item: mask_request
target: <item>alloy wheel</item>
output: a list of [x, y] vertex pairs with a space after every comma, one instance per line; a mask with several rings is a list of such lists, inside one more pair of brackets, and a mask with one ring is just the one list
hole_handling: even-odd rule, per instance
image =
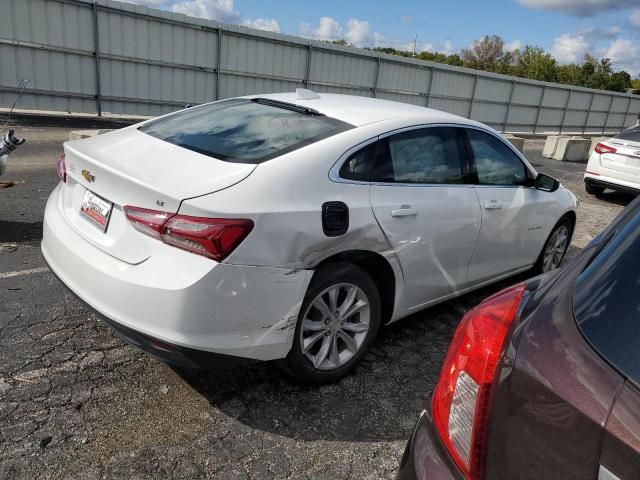
[[549, 240], [545, 249], [542, 266], [543, 272], [547, 272], [557, 268], [560, 264], [567, 248], [567, 244], [569, 237], [569, 229], [563, 225], [557, 229]]
[[308, 358], [316, 369], [323, 370], [333, 370], [345, 364], [361, 349], [369, 331], [371, 310], [369, 299], [362, 289], [352, 283], [341, 283], [330, 286], [317, 295], [309, 305], [303, 317], [299, 340], [302, 353]]

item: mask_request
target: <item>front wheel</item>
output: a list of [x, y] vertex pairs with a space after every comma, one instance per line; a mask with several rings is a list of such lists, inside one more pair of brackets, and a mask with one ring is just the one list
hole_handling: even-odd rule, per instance
[[572, 229], [572, 225], [569, 219], [564, 216], [556, 225], [550, 234], [534, 267], [535, 274], [545, 273], [559, 267], [565, 255], [569, 245]]
[[367, 273], [357, 266], [341, 261], [322, 267], [315, 275], [305, 297], [298, 319], [291, 351], [280, 364], [288, 373], [301, 382], [313, 384], [321, 384], [333, 382], [344, 376], [353, 369], [366, 353], [376, 336], [379, 329], [381, 316], [380, 297], [376, 286]]

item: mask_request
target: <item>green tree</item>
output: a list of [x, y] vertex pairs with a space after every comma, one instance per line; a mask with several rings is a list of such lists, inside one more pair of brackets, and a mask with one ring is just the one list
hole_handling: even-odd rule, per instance
[[631, 77], [627, 72], [623, 70], [624, 71], [615, 72], [611, 75], [609, 83], [608, 90], [620, 92], [624, 92], [627, 88], [631, 88], [632, 84]]
[[513, 67], [512, 71], [514, 75], [525, 78], [533, 79], [542, 81], [555, 82], [557, 78], [557, 62], [551, 55], [547, 53], [540, 47], [528, 45], [522, 50], [515, 50], [513, 53]]
[[582, 84], [583, 73], [583, 69], [579, 65], [573, 64], [568, 64], [566, 65], [561, 65], [557, 66], [556, 71], [556, 77], [558, 82], [564, 84], [577, 86]]
[[504, 42], [502, 38], [496, 35], [485, 35], [482, 39], [475, 41], [470, 49], [463, 49], [461, 53], [462, 60], [465, 67], [481, 70], [490, 71], [494, 72], [499, 70], [505, 55], [504, 46]]

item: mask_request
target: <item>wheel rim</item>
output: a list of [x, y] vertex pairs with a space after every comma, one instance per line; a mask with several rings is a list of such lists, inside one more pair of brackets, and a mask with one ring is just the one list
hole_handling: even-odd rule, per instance
[[543, 272], [547, 272], [556, 268], [560, 265], [566, 250], [569, 236], [569, 232], [567, 226], [560, 226], [552, 235], [547, 244], [543, 258]]
[[316, 369], [323, 370], [332, 370], [340, 367], [350, 360], [360, 351], [369, 331], [370, 323], [370, 305], [369, 300], [364, 291], [355, 285], [348, 283], [341, 283], [330, 286], [315, 297], [303, 315], [299, 338], [301, 351], [311, 362]]

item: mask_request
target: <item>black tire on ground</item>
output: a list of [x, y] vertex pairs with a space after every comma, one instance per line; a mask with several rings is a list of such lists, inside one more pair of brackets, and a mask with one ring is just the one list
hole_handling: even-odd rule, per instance
[[594, 185], [587, 182], [586, 184], [585, 182], [585, 189], [588, 194], [595, 195], [602, 195], [605, 189], [604, 187]]
[[559, 264], [561, 264], [563, 260], [570, 243], [573, 233], [573, 225], [570, 219], [566, 216], [563, 216], [554, 227], [547, 238], [536, 262], [532, 270], [533, 273], [537, 275], [538, 274], [544, 273], [543, 262], [544, 264], [544, 255], [549, 243], [554, 236], [555, 232], [560, 228], [564, 226], [568, 229], [568, 239], [563, 253]]
[[[353, 369], [364, 356], [375, 339], [380, 328], [381, 318], [381, 305], [379, 292], [374, 282], [364, 270], [352, 264], [345, 262], [334, 262], [322, 266], [314, 275], [306, 294], [299, 314], [292, 346], [290, 351], [286, 358], [278, 362], [283, 369], [298, 381], [307, 384], [319, 385], [334, 382], [343, 377]], [[310, 305], [323, 291], [332, 286], [342, 283], [350, 283], [361, 289], [367, 297], [369, 305], [369, 329], [357, 353], [338, 368], [327, 370], [317, 369], [308, 357], [303, 353], [300, 338], [303, 319]]]

